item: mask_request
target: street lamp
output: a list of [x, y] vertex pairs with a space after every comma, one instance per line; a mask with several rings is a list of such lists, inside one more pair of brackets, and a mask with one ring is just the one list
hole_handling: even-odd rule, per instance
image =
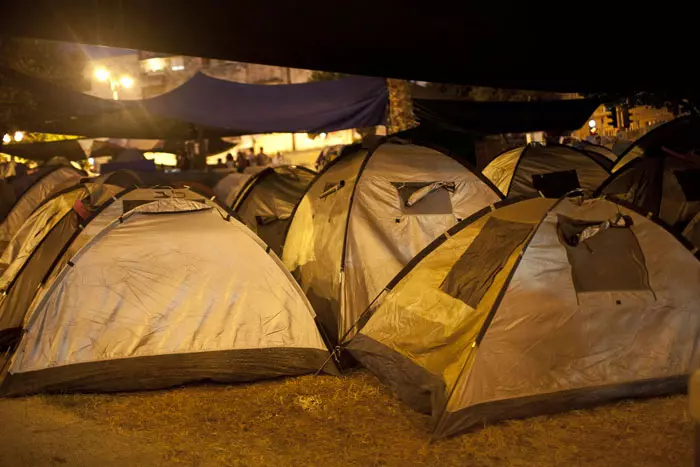
[[20, 131], [16, 131], [14, 134], [14, 140], [17, 142], [21, 142], [24, 137], [24, 133]]
[[104, 67], [99, 67], [94, 70], [94, 75], [97, 80], [104, 82], [109, 82], [112, 92], [114, 100], [119, 100], [119, 89], [122, 88], [128, 89], [132, 87], [135, 82], [133, 78], [127, 75], [124, 75], [117, 79], [113, 77], [111, 71]]
[[3, 143], [8, 144], [12, 142], [13, 140], [16, 142], [20, 142], [22, 141], [24, 137], [24, 133], [21, 131], [17, 131], [13, 133], [15, 135], [5, 134], [2, 139]]

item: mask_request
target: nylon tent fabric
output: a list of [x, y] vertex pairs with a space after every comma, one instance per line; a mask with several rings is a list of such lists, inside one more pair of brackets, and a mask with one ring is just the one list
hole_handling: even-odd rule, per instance
[[483, 173], [507, 198], [515, 198], [525, 196], [534, 196], [540, 193], [547, 197], [559, 197], [570, 191], [580, 188], [593, 192], [607, 179], [609, 173], [597, 157], [571, 147], [553, 144], [542, 145], [538, 144], [531, 144], [504, 152], [493, 160], [484, 168]]
[[224, 205], [231, 206], [243, 187], [245, 186], [248, 181], [253, 175], [248, 173], [240, 173], [234, 172], [225, 176], [215, 185], [213, 189], [216, 196]]
[[[350, 330], [363, 311], [397, 272], [417, 253], [439, 235], [462, 219], [501, 199], [490, 184], [457, 160], [427, 147], [410, 144], [403, 140], [388, 138], [377, 143], [345, 147], [341, 155], [326, 167], [309, 187], [294, 213], [284, 244], [283, 257], [285, 264], [298, 280], [317, 313], [317, 318], [329, 341], [335, 344]], [[411, 207], [402, 199], [402, 192], [410, 192], [409, 196], [437, 182], [443, 185], [427, 192]]]
[[595, 144], [586, 141], [582, 141], [575, 145], [576, 148], [589, 153], [593, 157], [597, 157], [600, 162], [604, 164], [609, 171], [613, 169], [611, 168], [618, 159], [618, 155], [614, 153], [611, 149], [601, 145]]
[[[362, 318], [360, 330], [347, 346], [352, 355], [385, 382], [398, 397], [414, 408], [432, 415], [433, 437], [449, 436], [504, 419], [525, 417], [581, 408], [627, 397], [653, 396], [682, 391], [688, 375], [700, 365], [700, 351], [695, 344], [700, 336], [700, 318], [695, 311], [700, 303], [700, 261], [664, 227], [632, 209], [606, 199], [564, 198], [560, 200], [538, 198], [519, 202], [505, 201], [495, 210], [484, 210], [450, 230], [419, 254], [393, 281]], [[596, 276], [596, 270], [579, 270], [570, 250], [613, 266], [630, 258], [641, 272], [640, 281], [628, 281], [626, 268], [614, 268], [615, 282]], [[454, 271], [459, 271], [456, 277], [483, 284], [485, 290], [471, 306], [443, 286]], [[562, 217], [584, 224], [575, 246], [569, 245], [562, 233]], [[579, 287], [575, 274], [585, 274], [597, 290]], [[604, 222], [622, 218], [630, 220], [625, 226], [612, 227]], [[509, 245], [505, 243], [517, 231], [528, 233]], [[485, 267], [487, 258], [495, 267]]]
[[696, 155], [700, 149], [700, 122], [697, 117], [691, 116], [677, 118], [659, 126], [632, 143], [620, 156], [613, 167], [611, 171], [613, 173], [617, 172], [629, 163], [641, 157], [653, 156], [659, 152], [663, 146], [670, 148], [679, 153], [689, 153], [694, 152]]
[[683, 236], [690, 242], [695, 246], [696, 252], [700, 245], [700, 211], [689, 223], [683, 232]]
[[628, 202], [636, 206], [641, 210], [657, 217], [670, 226], [673, 231], [680, 234], [700, 211], [700, 156], [686, 156], [673, 150], [672, 143], [668, 143], [669, 152], [659, 147], [647, 150], [644, 155], [633, 160], [611, 175], [599, 189], [598, 194]]
[[0, 225], [0, 251], [4, 251], [4, 249], [13, 236], [32, 213], [40, 204], [63, 185], [67, 184], [71, 184], [78, 181], [82, 174], [77, 170], [71, 167], [54, 167], [43, 173], [39, 179], [19, 197], [14, 205]]
[[263, 243], [243, 225], [206, 203], [178, 198], [168, 198], [141, 205], [107, 226], [84, 245], [48, 287], [45, 294], [31, 307], [20, 345], [13, 356], [1, 389], [4, 394], [13, 395], [41, 392], [138, 390], [162, 388], [197, 381], [236, 382], [315, 372], [328, 360], [329, 354], [313, 322], [313, 310], [277, 257], [266, 252]]
[[151, 188], [131, 188], [126, 190], [114, 185], [94, 183], [89, 188], [90, 195], [82, 198], [80, 203], [75, 203], [71, 209], [50, 229], [39, 227], [42, 236], [19, 266], [7, 269], [16, 269], [16, 273], [11, 277], [6, 277], [7, 282], [0, 297], [0, 348], [7, 348], [16, 344], [25, 315], [35, 297], [41, 294], [47, 284], [55, 278], [82, 246], [109, 224], [140, 205], [158, 200], [173, 198], [206, 202], [215, 207], [206, 197], [187, 189]]
[[281, 255], [285, 235], [294, 210], [317, 173], [313, 171], [300, 166], [282, 166], [268, 168], [256, 174], [247, 182], [231, 205], [231, 208], [245, 225], [259, 236], [277, 255]]

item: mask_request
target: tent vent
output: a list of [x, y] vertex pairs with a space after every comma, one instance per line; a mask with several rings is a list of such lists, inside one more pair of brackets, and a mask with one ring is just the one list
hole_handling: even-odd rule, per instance
[[320, 195], [319, 198], [323, 199], [332, 194], [335, 193], [345, 186], [345, 180], [341, 180], [336, 183], [326, 183], [323, 191]]
[[69, 260], [68, 263], [67, 261], [68, 266], [73, 267], [74, 265], [74, 263], [73, 262]]
[[402, 209], [405, 214], [417, 215], [424, 214], [453, 214], [451, 200], [449, 194], [455, 191], [455, 182], [438, 182], [430, 181], [428, 182], [391, 182], [398, 192]]

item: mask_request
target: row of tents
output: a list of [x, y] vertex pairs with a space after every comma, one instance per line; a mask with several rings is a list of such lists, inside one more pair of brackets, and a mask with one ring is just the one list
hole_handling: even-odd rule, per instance
[[[231, 382], [323, 371], [334, 374], [352, 357], [378, 375], [406, 404], [433, 415], [435, 436], [446, 436], [492, 421], [575, 408], [623, 397], [663, 394], [682, 389], [685, 376], [698, 366], [700, 264], [692, 236], [682, 237], [697, 221], [700, 204], [694, 194], [700, 184], [698, 157], [683, 139], [645, 137], [616, 162], [590, 149], [534, 145], [503, 153], [480, 174], [448, 151], [413, 143], [409, 133], [346, 147], [319, 175], [298, 167], [267, 168], [254, 174], [232, 174], [218, 180], [150, 180], [140, 173], [121, 171], [88, 180], [78, 175], [40, 190], [25, 203], [24, 195], [53, 179], [44, 176], [21, 196], [0, 227], [10, 236], [1, 258], [0, 348], [5, 349], [0, 392], [9, 395], [59, 391], [112, 391], [162, 388], [194, 381]], [[692, 133], [697, 127], [691, 118], [668, 124]]]

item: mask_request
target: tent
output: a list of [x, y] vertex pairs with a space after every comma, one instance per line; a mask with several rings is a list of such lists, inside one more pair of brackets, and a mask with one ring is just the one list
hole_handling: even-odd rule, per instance
[[700, 150], [700, 121], [699, 117], [688, 116], [681, 117], [661, 125], [650, 131], [633, 143], [622, 153], [613, 167], [611, 172], [615, 173], [632, 161], [645, 156], [658, 154], [665, 147], [679, 153], [690, 153], [694, 151], [697, 155]]
[[[2, 251], [13, 236], [38, 205], [63, 185], [75, 183], [83, 173], [69, 166], [55, 166], [43, 169], [28, 177], [29, 186], [18, 195], [16, 201], [0, 225], [0, 251]], [[17, 179], [13, 184], [23, 182]]]
[[17, 234], [15, 240], [10, 242], [7, 255], [3, 256], [5, 272], [0, 278], [0, 349], [15, 344], [25, 315], [37, 292], [53, 273], [60, 272], [69, 259], [91, 238], [101, 231], [104, 227], [135, 207], [145, 203], [174, 196], [202, 202], [208, 198], [190, 190], [174, 190], [167, 188], [130, 188], [126, 190], [114, 185], [89, 183], [65, 190], [40, 207]]
[[612, 168], [612, 165], [617, 161], [618, 157], [612, 150], [602, 145], [591, 143], [586, 141], [582, 141], [577, 144], [573, 146], [585, 152], [593, 153], [592, 155], [595, 159], [606, 163], [606, 167]]
[[592, 191], [598, 188], [608, 176], [609, 163], [599, 156], [570, 147], [554, 144], [543, 145], [535, 143], [507, 151], [496, 157], [484, 168], [483, 173], [508, 198], [536, 195], [540, 193], [546, 197], [559, 197], [579, 187]]
[[330, 342], [337, 342], [396, 273], [417, 253], [439, 235], [459, 221], [482, 208], [498, 201], [500, 197], [488, 182], [461, 162], [428, 147], [411, 144], [405, 140], [390, 138], [374, 142], [345, 147], [342, 154], [328, 165], [309, 187], [293, 215], [284, 246], [283, 261], [298, 280], [318, 314], [318, 319]]
[[276, 254], [281, 255], [284, 238], [294, 209], [299, 202], [314, 178], [315, 172], [302, 166], [282, 166], [278, 167], [269, 167], [251, 176], [241, 188], [230, 206], [240, 219], [244, 223], [264, 241]]
[[30, 309], [21, 340], [9, 363], [0, 393], [14, 395], [40, 392], [141, 390], [168, 387], [194, 381], [234, 382], [314, 372], [327, 362], [329, 354], [315, 325], [313, 311], [303, 294], [277, 257], [266, 252], [264, 244], [244, 226], [207, 201], [188, 200], [174, 195], [138, 206], [106, 226], [86, 243], [47, 284]]
[[247, 183], [254, 174], [248, 173], [239, 173], [234, 171], [225, 176], [214, 186], [213, 190], [217, 198], [226, 206], [232, 206], [234, 201], [241, 190]]
[[700, 262], [685, 246], [655, 221], [611, 200], [570, 198], [557, 200], [537, 198], [519, 202], [508, 200], [494, 210], [485, 209], [438, 238], [397, 275], [361, 320], [362, 327], [347, 347], [353, 356], [385, 382], [399, 398], [418, 410], [432, 414], [434, 437], [446, 436], [496, 421], [575, 409], [620, 398], [658, 395], [684, 390], [688, 374], [700, 365], [700, 314]]
[[[673, 139], [669, 141], [652, 143], [653, 133], [664, 128], [660, 128], [642, 138], [621, 160], [629, 159], [604, 182], [598, 190], [598, 194], [623, 200], [633, 204], [646, 213], [657, 217], [679, 234], [700, 211], [700, 155], [693, 154], [690, 139], [695, 136], [689, 135], [685, 138]], [[696, 148], [700, 150], [700, 143]]]

